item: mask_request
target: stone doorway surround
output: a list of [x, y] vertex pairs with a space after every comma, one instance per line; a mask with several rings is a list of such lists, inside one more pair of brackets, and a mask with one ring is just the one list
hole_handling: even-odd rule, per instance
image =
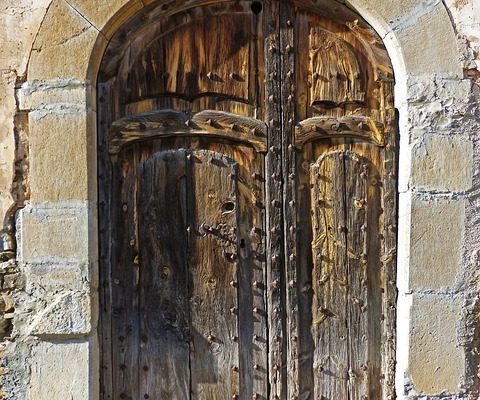
[[[25, 289], [14, 291], [15, 309], [11, 339], [4, 343], [7, 372], [2, 390], [6, 399], [97, 399], [99, 395], [98, 324], [98, 274], [97, 205], [96, 74], [109, 40], [119, 27], [153, 0], [53, 0], [48, 6], [29, 57], [26, 79], [17, 89], [18, 114], [23, 116], [29, 140], [29, 201], [17, 214], [16, 224], [18, 272]], [[368, 21], [383, 39], [393, 63], [396, 80], [395, 105], [399, 113], [400, 151], [399, 174], [399, 213], [397, 360], [396, 390], [399, 399], [442, 398], [477, 398], [479, 389], [478, 364], [480, 357], [475, 355], [480, 325], [474, 318], [480, 307], [477, 296], [479, 252], [475, 251], [480, 229], [475, 213], [480, 184], [479, 170], [480, 154], [475, 137], [480, 131], [478, 99], [479, 88], [466, 78], [455, 31], [444, 3], [434, 0], [352, 0], [344, 1]], [[171, 5], [176, 1], [160, 0], [158, 4]], [[207, 1], [191, 0], [184, 3], [201, 4]]]

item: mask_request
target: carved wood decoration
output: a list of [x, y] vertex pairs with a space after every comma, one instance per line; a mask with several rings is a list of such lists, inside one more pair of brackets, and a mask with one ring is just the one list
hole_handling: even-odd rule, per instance
[[387, 53], [375, 32], [353, 11], [335, 0], [262, 1], [162, 0], [147, 7], [118, 31], [108, 46], [99, 75], [98, 94], [102, 376], [101, 399], [210, 400], [354, 400], [394, 398], [396, 270], [396, 139], [392, 72]]

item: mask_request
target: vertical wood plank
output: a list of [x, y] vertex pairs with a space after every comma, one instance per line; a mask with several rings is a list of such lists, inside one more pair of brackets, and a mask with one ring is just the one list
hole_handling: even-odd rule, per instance
[[[347, 150], [344, 154], [345, 176], [345, 203], [347, 246], [347, 258], [346, 263], [348, 280], [347, 315], [349, 358], [349, 400], [363, 400], [369, 396], [368, 378], [369, 358], [369, 350], [370, 341], [375, 338], [371, 334], [373, 329], [369, 329], [369, 297], [368, 288], [369, 284], [367, 272], [368, 263], [367, 230], [371, 228], [367, 225], [368, 193], [368, 160]], [[379, 348], [381, 344], [379, 340], [374, 344]], [[380, 398], [379, 392], [372, 398]], [[377, 235], [377, 231], [372, 231], [372, 236]], [[378, 256], [378, 251], [372, 257]], [[373, 308], [373, 312], [378, 311]]]
[[[113, 283], [112, 278], [112, 265], [111, 261], [112, 241], [112, 227], [111, 223], [114, 217], [111, 214], [114, 209], [110, 207], [112, 196], [113, 185], [112, 166], [109, 158], [107, 138], [103, 135], [99, 135], [98, 152], [99, 173], [98, 177], [99, 187], [103, 189], [99, 191], [99, 237], [100, 277], [99, 297], [100, 315], [99, 328], [101, 337], [100, 346], [101, 350], [100, 357], [101, 378], [100, 381], [100, 395], [103, 400], [111, 400], [113, 395], [113, 379], [112, 346], [115, 339], [112, 335], [112, 309], [111, 305], [112, 287]], [[97, 91], [100, 98], [104, 99], [99, 105], [98, 110], [98, 126], [101, 133], [110, 122], [109, 113], [109, 109], [105, 104], [105, 98], [108, 98], [111, 83], [98, 84]]]
[[349, 399], [348, 380], [348, 368], [349, 364], [347, 300], [348, 290], [346, 224], [345, 173], [344, 152], [332, 152], [324, 155], [311, 167], [313, 241], [312, 242], [313, 263], [312, 280], [313, 291], [312, 312], [312, 334], [315, 347], [313, 358], [314, 390], [314, 399], [324, 398], [328, 400], [339, 399]]
[[268, 327], [270, 400], [286, 399], [286, 350], [284, 319], [285, 314], [284, 303], [284, 252], [283, 241], [282, 150], [281, 84], [282, 74], [280, 62], [281, 42], [280, 44], [279, 30], [280, 2], [273, 0], [269, 0], [264, 3], [264, 15], [266, 70], [266, 118], [269, 126], [268, 139], [269, 150], [266, 157], [266, 201], [267, 233], [267, 293]]
[[383, 283], [384, 287], [383, 313], [384, 321], [384, 329], [383, 336], [384, 340], [383, 361], [383, 372], [385, 376], [383, 387], [384, 399], [395, 399], [395, 364], [396, 342], [396, 313], [397, 291], [396, 281], [397, 239], [397, 210], [398, 138], [396, 120], [396, 114], [393, 102], [394, 82], [385, 80], [381, 84], [381, 112], [383, 121], [386, 127], [383, 173], [383, 202], [382, 207], [384, 211], [383, 220], [383, 254], [382, 261], [384, 273]]
[[215, 399], [229, 399], [239, 395], [238, 344], [234, 337], [238, 337], [238, 304], [237, 289], [231, 282], [238, 281], [236, 264], [237, 256], [237, 236], [238, 232], [236, 212], [238, 205], [237, 166], [232, 159], [217, 153], [199, 150], [192, 153], [190, 160], [190, 172], [187, 189], [188, 194], [189, 224], [192, 232], [188, 245], [191, 282], [191, 295], [190, 299], [191, 315], [192, 343], [190, 355], [192, 400]]
[[297, 227], [296, 214], [296, 156], [294, 148], [294, 142], [296, 115], [295, 105], [296, 101], [296, 84], [295, 79], [296, 75], [295, 20], [295, 10], [293, 4], [289, 2], [282, 2], [280, 6], [280, 46], [282, 79], [281, 90], [282, 136], [282, 158], [283, 188], [284, 240], [285, 272], [286, 320], [285, 336], [287, 361], [286, 367], [287, 373], [287, 391], [286, 395], [288, 399], [297, 399], [299, 395], [299, 371], [298, 360], [299, 356], [298, 341], [299, 334], [298, 329], [297, 257], [296, 234]]
[[186, 257], [187, 234], [186, 227], [186, 152], [180, 151], [163, 151], [155, 154], [139, 166], [138, 211], [138, 222], [140, 277], [140, 314], [141, 318], [140, 359], [138, 364], [128, 365], [131, 369], [138, 370], [139, 380], [139, 391], [136, 398], [153, 398], [179, 400], [188, 399], [190, 390], [189, 346], [190, 338], [188, 291], [188, 269]]
[[114, 226], [117, 228], [112, 238], [112, 253], [111, 257], [113, 270], [112, 275], [113, 286], [112, 293], [112, 342], [114, 350], [112, 354], [113, 384], [113, 399], [119, 398], [130, 400], [136, 398], [138, 390], [138, 371], [132, 365], [138, 365], [139, 335], [138, 290], [138, 265], [134, 263], [137, 255], [136, 244], [135, 205], [136, 177], [135, 169], [136, 163], [136, 157], [131, 153], [126, 152], [118, 157], [113, 164], [113, 178], [112, 213]]

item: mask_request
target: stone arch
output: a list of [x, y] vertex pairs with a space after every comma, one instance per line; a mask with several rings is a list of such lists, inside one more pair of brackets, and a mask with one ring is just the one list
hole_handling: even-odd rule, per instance
[[[85, 351], [90, 364], [90, 395], [95, 398], [98, 366], [95, 355], [96, 303], [95, 297], [97, 270], [96, 204], [97, 198], [96, 175], [96, 79], [103, 53], [114, 33], [132, 17], [154, 1], [141, 0], [115, 0], [107, 4], [80, 0], [53, 0], [37, 35], [28, 65], [27, 80], [21, 90], [20, 107], [29, 111], [29, 126], [31, 134], [31, 201], [26, 212], [22, 212], [20, 232], [20, 263], [40, 263], [57, 261], [90, 265], [86, 278], [93, 284], [79, 292], [91, 300], [78, 317], [88, 322], [73, 330], [60, 324], [51, 328], [52, 332], [38, 334], [67, 335], [89, 337], [81, 351]], [[422, 3], [363, 0], [352, 0], [347, 3], [361, 15], [381, 36], [392, 60], [396, 77], [396, 105], [400, 112], [400, 215], [404, 217], [399, 221], [400, 241], [399, 268], [399, 290], [405, 293], [409, 291], [410, 242], [411, 230], [410, 219], [413, 195], [410, 189], [412, 184], [422, 187], [424, 183], [412, 180], [412, 147], [409, 143], [411, 124], [407, 117], [414, 107], [411, 103], [408, 79], [427, 85], [421, 79], [427, 77], [451, 80], [462, 78], [463, 74], [454, 31], [442, 1], [430, 1]], [[35, 225], [42, 218], [49, 218], [45, 233], [59, 240], [65, 235], [78, 239], [60, 251], [54, 247], [29, 248], [27, 240]], [[399, 345], [407, 352], [410, 335], [410, 304], [398, 311], [404, 316], [406, 324], [399, 328]], [[400, 396], [406, 383], [403, 374], [408, 372], [409, 356], [399, 363], [397, 383]], [[418, 37], [441, 37], [443, 46], [436, 46], [437, 40], [425, 40], [425, 46], [418, 51]], [[67, 171], [60, 177], [51, 177], [52, 165]], [[446, 187], [454, 191], [465, 190], [467, 183]], [[422, 387], [419, 391], [428, 394], [439, 394], [426, 392]], [[155, 3], [170, 3], [166, 0]], [[74, 223], [64, 224], [69, 219]]]

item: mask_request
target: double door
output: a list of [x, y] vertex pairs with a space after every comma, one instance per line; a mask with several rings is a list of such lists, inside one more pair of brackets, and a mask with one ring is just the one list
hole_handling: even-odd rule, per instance
[[212, 400], [243, 399], [359, 400], [392, 398], [393, 390], [395, 302], [395, 139], [392, 84], [387, 67], [372, 47], [371, 32], [349, 25], [350, 11], [344, 10], [332, 20], [335, 8], [319, 13], [313, 2], [269, 1], [261, 2], [226, 2], [183, 9], [169, 18], [175, 20], [137, 53], [127, 72], [106, 83], [101, 91], [115, 94], [121, 111], [110, 125], [105, 140], [108, 148], [110, 185], [105, 190], [108, 206], [103, 216], [107, 228], [101, 246], [109, 255], [102, 272], [103, 390], [104, 399]]

